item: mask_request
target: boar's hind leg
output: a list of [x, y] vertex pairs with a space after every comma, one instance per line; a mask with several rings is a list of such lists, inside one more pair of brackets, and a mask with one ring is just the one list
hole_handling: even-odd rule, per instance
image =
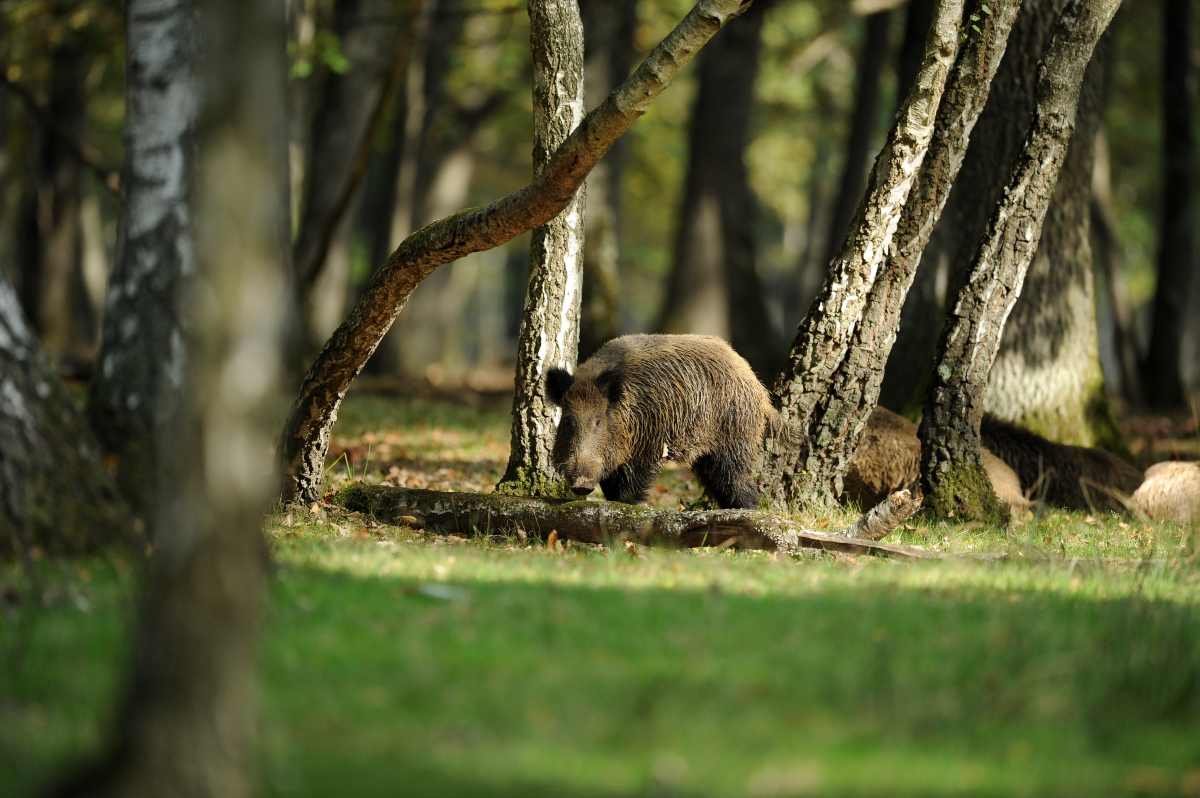
[[650, 486], [654, 481], [658, 472], [658, 463], [625, 463], [605, 479], [599, 482], [606, 500], [632, 504], [644, 501]]
[[753, 471], [750, 465], [727, 453], [705, 455], [697, 459], [692, 465], [693, 470], [709, 494], [721, 508], [754, 509], [758, 504], [758, 497], [753, 478]]

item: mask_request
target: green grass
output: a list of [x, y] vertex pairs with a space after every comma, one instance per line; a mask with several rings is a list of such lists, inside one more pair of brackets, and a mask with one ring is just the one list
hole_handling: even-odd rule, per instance
[[[1008, 530], [912, 524], [899, 538], [952, 553], [1000, 552], [1006, 559], [909, 563], [819, 554], [791, 558], [753, 552], [608, 549], [569, 545], [562, 552], [512, 539], [434, 538], [327, 507], [276, 514], [267, 527], [275, 558], [262, 660], [261, 792], [265, 795], [701, 796], [868, 795], [1200, 795], [1200, 575], [1189, 535], [1178, 529], [1059, 513], [1038, 516]], [[112, 557], [83, 563], [39, 563], [36, 590], [16, 567], [0, 571], [6, 606], [0, 625], [0, 796], [28, 794], [63, 762], [99, 744], [121, 673], [136, 584], [131, 566]], [[347, 403], [338, 444], [352, 453], [372, 434], [372, 455], [347, 462], [354, 476], [383, 481], [420, 474], [432, 485], [462, 480], [484, 483], [503, 466], [504, 412], [383, 402], [375, 397]], [[687, 501], [694, 481], [683, 471], [670, 473], [660, 503]], [[837, 515], [808, 519], [814, 525], [842, 523]]]

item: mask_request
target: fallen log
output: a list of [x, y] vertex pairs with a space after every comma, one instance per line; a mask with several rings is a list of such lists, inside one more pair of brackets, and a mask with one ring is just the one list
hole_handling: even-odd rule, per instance
[[543, 541], [553, 531], [559, 539], [607, 545], [615, 540], [631, 540], [637, 543], [688, 546], [725, 546], [793, 552], [804, 548], [910, 559], [939, 559], [939, 555], [924, 549], [878, 542], [919, 508], [921, 502], [906, 491], [897, 492], [842, 532], [823, 532], [807, 529], [778, 515], [752, 510], [670, 511], [613, 502], [550, 500], [495, 494], [443, 492], [378, 485], [355, 484], [341, 491], [334, 501], [350, 510], [364, 513], [384, 522], [421, 527], [436, 532], [469, 535], [522, 533]]

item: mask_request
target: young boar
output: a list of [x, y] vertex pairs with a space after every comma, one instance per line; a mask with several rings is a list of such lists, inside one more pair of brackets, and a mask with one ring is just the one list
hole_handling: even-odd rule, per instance
[[610, 340], [572, 374], [558, 367], [547, 374], [547, 397], [562, 409], [553, 452], [554, 461], [578, 496], [588, 495], [598, 483], [607, 499], [631, 504], [644, 500], [665, 459], [689, 463], [704, 487], [722, 508], [751, 508], [758, 505], [754, 480], [767, 424], [778, 418], [763, 387], [746, 361], [720, 338], [695, 335], [629, 335]]

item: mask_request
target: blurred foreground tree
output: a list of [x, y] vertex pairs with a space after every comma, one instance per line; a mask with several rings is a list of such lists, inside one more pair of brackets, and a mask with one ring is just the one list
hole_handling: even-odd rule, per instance
[[[135, 654], [113, 737], [105, 754], [58, 785], [54, 794], [100, 796], [247, 796], [254, 793], [255, 663], [265, 562], [260, 526], [277, 484], [266, 430], [271, 429], [282, 356], [283, 317], [288, 311], [288, 216], [283, 187], [286, 73], [284, 2], [246, 3], [228, 1], [205, 4], [199, 19], [201, 41], [220, 44], [220, 57], [204, 59], [205, 92], [198, 133], [197, 206], [197, 268], [192, 288], [178, 304], [189, 318], [182, 410], [157, 441], [167, 473], [151, 517], [156, 542], [141, 607]], [[149, 2], [132, 4], [131, 13], [162, 11]]]
[[89, 411], [93, 428], [106, 451], [118, 457], [118, 484], [136, 511], [148, 513], [167, 487], [159, 445], [165, 430], [172, 428], [183, 398], [183, 376], [188, 366], [180, 295], [196, 269], [193, 241], [192, 172], [198, 94], [193, 72], [195, 61], [195, 12], [191, 2], [181, 2], [164, 9], [158, 0], [130, 0], [126, 7], [126, 44], [127, 58], [124, 185], [115, 264], [108, 284], [98, 368], [90, 386]]
[[1187, 327], [1187, 312], [1192, 281], [1200, 280], [1200, 263], [1197, 259], [1195, 224], [1200, 217], [1197, 213], [1195, 181], [1199, 178], [1193, 125], [1195, 66], [1191, 45], [1194, 32], [1190, 0], [1164, 0], [1162, 7], [1164, 46], [1162, 58], [1162, 129], [1163, 169], [1159, 226], [1158, 263], [1151, 332], [1143, 368], [1143, 378], [1149, 402], [1160, 407], [1177, 407], [1183, 404], [1182, 354]]
[[689, 154], [684, 190], [678, 217], [673, 261], [657, 326], [662, 332], [709, 334], [728, 339], [762, 376], [770, 372], [779, 364], [778, 333], [772, 328], [757, 267], [756, 223], [757, 200], [750, 185], [746, 161], [765, 16], [771, 4], [759, 1], [738, 23], [719, 34], [698, 60], [698, 87], [689, 122]]
[[1070, 145], [1086, 71], [1095, 48], [1121, 0], [1069, 0], [1054, 22], [1051, 38], [1039, 62], [1031, 130], [1010, 167], [1010, 178], [980, 240], [940, 339], [938, 359], [919, 431], [922, 443], [922, 479], [926, 494], [926, 508], [943, 517], [995, 521], [1007, 518], [1007, 510], [996, 498], [981, 463], [980, 425], [983, 417], [989, 376], [999, 348], [1005, 323], [1021, 293], [1023, 282], [1038, 249], [1043, 223]]
[[728, 22], [750, 6], [750, 0], [700, 0], [674, 30], [654, 49], [640, 67], [598, 107], [586, 116], [577, 129], [558, 147], [530, 184], [481, 208], [464, 211], [427, 226], [407, 237], [376, 271], [353, 311], [329, 340], [307, 374], [283, 432], [280, 450], [286, 473], [282, 496], [287, 500], [313, 501], [319, 498], [329, 436], [341, 402], [350, 385], [407, 302], [416, 286], [437, 268], [473, 252], [494, 248], [533, 228], [546, 223], [566, 207], [594, 165], [645, 110], [688, 61]]

